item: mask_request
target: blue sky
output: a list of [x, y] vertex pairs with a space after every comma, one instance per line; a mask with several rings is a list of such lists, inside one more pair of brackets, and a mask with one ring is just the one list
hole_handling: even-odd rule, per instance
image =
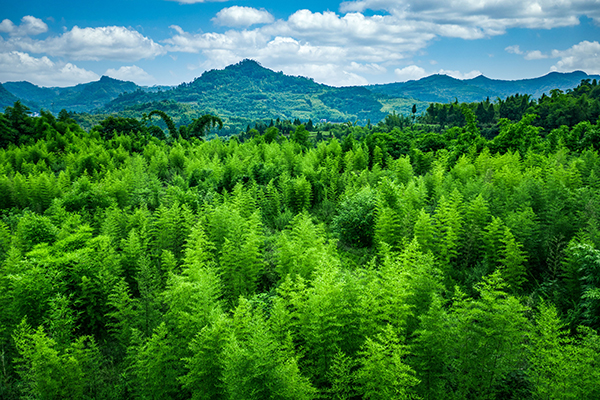
[[552, 71], [567, 72], [580, 69], [590, 74], [600, 74], [600, 0], [372, 0], [283, 2], [270, 0], [222, 1], [179, 0], [110, 0], [86, 2], [68, 0], [56, 2], [29, 0], [10, 2], [4, 0], [0, 12], [0, 82], [27, 80], [41, 86], [67, 86], [96, 80], [105, 75], [146, 85], [173, 85], [191, 81], [206, 70], [223, 67], [246, 58], [255, 59], [266, 67], [292, 75], [308, 76], [319, 82], [337, 86], [406, 81], [441, 72], [459, 78], [469, 78], [482, 74], [495, 79], [516, 79], [537, 77]]

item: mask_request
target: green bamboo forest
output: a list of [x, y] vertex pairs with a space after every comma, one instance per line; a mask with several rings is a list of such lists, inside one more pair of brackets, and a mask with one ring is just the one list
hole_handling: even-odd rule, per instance
[[220, 135], [221, 117], [209, 113], [177, 127], [170, 114], [158, 110], [138, 118], [113, 115], [84, 130], [69, 112], [35, 114], [18, 100], [0, 115], [0, 399], [437, 399], [600, 399], [600, 84], [586, 80], [573, 90], [555, 90], [537, 99], [517, 94], [490, 102], [433, 104], [418, 114], [390, 114], [377, 123], [259, 120], [235, 135]]

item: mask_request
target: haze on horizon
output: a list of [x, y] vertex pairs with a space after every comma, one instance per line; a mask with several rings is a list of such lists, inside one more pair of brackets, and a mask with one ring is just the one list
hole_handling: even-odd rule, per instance
[[103, 75], [144, 85], [173, 85], [191, 81], [206, 70], [223, 67], [247, 58], [256, 60], [269, 69], [312, 78], [318, 82], [335, 86], [358, 85], [411, 80], [439, 73], [462, 79], [482, 74], [490, 78], [514, 80], [541, 76], [553, 71], [566, 72], [581, 70], [589, 74], [600, 74], [600, 0], [541, 0], [533, 1], [457, 0], [450, 2], [438, 0], [377, 0], [278, 2], [272, 0], [222, 1], [188, 0], [171, 0], [80, 2], [69, 0], [56, 3], [34, 0], [7, 5], [0, 14], [0, 82], [25, 80], [41, 86], [68, 86], [97, 80]]

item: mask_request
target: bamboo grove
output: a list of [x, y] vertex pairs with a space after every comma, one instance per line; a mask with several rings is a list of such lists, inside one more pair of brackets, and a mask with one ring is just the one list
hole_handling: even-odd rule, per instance
[[546, 130], [535, 124], [536, 114], [525, 114], [517, 120], [501, 120], [494, 138], [482, 136], [474, 110], [462, 106], [465, 125], [435, 129], [392, 115], [377, 125], [342, 124], [309, 131], [297, 124], [289, 135], [282, 135], [276, 125], [227, 139], [177, 135], [173, 126], [161, 137], [137, 120], [116, 119], [85, 132], [66, 112], [32, 117], [24, 106], [16, 104], [0, 116], [0, 399], [595, 399], [600, 397], [600, 227], [600, 123], [585, 121]]

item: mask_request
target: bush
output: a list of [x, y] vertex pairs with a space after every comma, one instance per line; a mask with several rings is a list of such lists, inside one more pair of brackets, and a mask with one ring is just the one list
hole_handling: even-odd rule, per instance
[[343, 244], [353, 247], [369, 247], [372, 245], [374, 236], [375, 214], [376, 203], [375, 194], [371, 188], [366, 188], [355, 194], [345, 199], [340, 205], [338, 214], [334, 217], [332, 229], [337, 235]]

